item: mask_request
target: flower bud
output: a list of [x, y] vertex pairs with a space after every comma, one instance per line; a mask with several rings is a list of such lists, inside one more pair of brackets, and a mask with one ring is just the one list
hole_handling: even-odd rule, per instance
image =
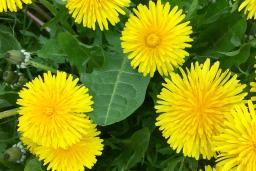
[[4, 154], [4, 160], [11, 162], [15, 162], [21, 159], [22, 155], [23, 155], [20, 149], [16, 147], [12, 147], [8, 149], [7, 149]]
[[25, 60], [25, 55], [19, 50], [12, 50], [8, 51], [5, 55], [5, 57], [8, 62], [12, 64], [19, 65]]

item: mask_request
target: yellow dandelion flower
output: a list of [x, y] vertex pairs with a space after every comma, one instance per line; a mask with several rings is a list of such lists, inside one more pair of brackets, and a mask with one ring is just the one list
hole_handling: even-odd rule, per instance
[[[250, 85], [251, 87], [250, 92], [255, 93], [256, 93], [256, 82], [251, 82]], [[254, 94], [251, 98], [252, 101], [256, 102], [256, 97]]]
[[220, 152], [218, 155], [217, 166], [221, 166], [223, 171], [228, 171], [233, 168], [234, 170], [241, 171], [256, 171], [256, 131], [255, 133], [256, 127], [256, 116], [255, 109], [251, 101], [248, 101], [248, 106], [245, 104], [236, 105], [234, 109], [230, 112], [231, 114], [226, 116], [226, 120], [224, 124], [224, 128], [220, 134], [214, 138], [215, 142], [215, 150]]
[[98, 137], [99, 133], [96, 129], [96, 125], [91, 122], [87, 116], [88, 123], [87, 126], [86, 133], [80, 141], [64, 149], [62, 148], [57, 148], [41, 146], [34, 143], [32, 140], [21, 138], [24, 144], [26, 144], [28, 149], [40, 159], [44, 161], [44, 165], [48, 165], [47, 169], [55, 171], [84, 171], [84, 167], [91, 169], [97, 161], [96, 156], [101, 156], [103, 148], [102, 140]]
[[191, 47], [190, 43], [192, 40], [189, 35], [192, 33], [192, 28], [189, 24], [189, 21], [185, 22], [181, 22], [185, 19], [185, 14], [182, 14], [182, 9], [179, 10], [177, 6], [171, 9], [169, 2], [163, 5], [160, 0], [158, 0], [156, 4], [150, 0], [149, 7], [140, 4], [134, 11], [135, 15], [131, 15], [128, 20], [122, 33], [121, 42], [124, 53], [128, 53], [128, 58], [131, 59], [131, 64], [134, 69], [138, 67], [138, 71], [145, 76], [148, 74], [152, 77], [157, 69], [161, 75], [167, 75], [174, 70], [174, 68], [184, 63], [184, 57], [190, 55], [184, 49], [187, 47]]
[[20, 139], [22, 142], [22, 143], [26, 145], [26, 147], [32, 154], [37, 155], [36, 153], [36, 149], [40, 146], [38, 144], [34, 143], [31, 139], [21, 136]]
[[95, 30], [96, 21], [97, 22], [101, 30], [105, 30], [104, 29], [108, 30], [108, 21], [109, 23], [110, 21], [111, 25], [116, 25], [119, 21], [119, 13], [123, 15], [125, 14], [124, 8], [129, 6], [130, 2], [130, 0], [68, 0], [66, 7], [68, 8], [69, 12], [75, 20], [76, 23], [82, 23], [84, 27], [93, 28], [91, 29]]
[[42, 79], [40, 76], [26, 84], [24, 88], [19, 93], [20, 99], [16, 102], [21, 106], [19, 110], [20, 117], [19, 118], [18, 131], [20, 131], [25, 138], [29, 138], [37, 144], [47, 146], [67, 148], [66, 147], [76, 143], [87, 133], [86, 130], [89, 121], [85, 117], [84, 113], [92, 111], [92, 97], [88, 95], [88, 90], [85, 86], [77, 85], [79, 79], [74, 79], [70, 74], [69, 76], [64, 72], [59, 72], [55, 75], [53, 75], [49, 72], [44, 74]]
[[256, 19], [256, 1], [254, 0], [244, 0], [239, 7], [238, 11], [239, 10], [240, 11], [244, 9], [244, 13], [247, 14], [247, 19]]
[[17, 12], [17, 8], [22, 9], [22, 5], [23, 3], [26, 4], [30, 4], [33, 2], [30, 0], [0, 0], [0, 12], [5, 12], [9, 10], [9, 11], [13, 12]]
[[178, 152], [183, 151], [184, 155], [199, 159], [200, 155], [204, 158], [209, 159], [215, 155], [212, 142], [213, 140], [213, 135], [219, 134], [221, 128], [224, 120], [224, 113], [230, 111], [234, 105], [242, 102], [247, 93], [242, 93], [242, 92], [246, 85], [241, 85], [237, 79], [237, 75], [231, 76], [231, 73], [227, 69], [224, 73], [219, 67], [219, 62], [215, 62], [211, 67], [209, 58], [207, 59], [204, 64], [200, 65], [197, 61], [195, 64], [191, 64], [191, 70], [187, 69], [187, 73], [182, 69], [180, 68], [181, 75], [175, 73], [171, 73], [171, 80], [165, 79], [166, 83], [163, 84], [164, 87], [159, 95], [156, 107], [156, 112], [161, 114], [157, 118], [156, 126], [159, 126], [163, 136], [167, 139], [170, 146]]

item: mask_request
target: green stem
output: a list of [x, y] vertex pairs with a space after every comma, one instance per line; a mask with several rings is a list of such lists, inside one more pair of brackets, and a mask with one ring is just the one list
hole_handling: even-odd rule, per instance
[[243, 74], [247, 76], [249, 75], [249, 74], [241, 69], [239, 65], [237, 65], [238, 70]]
[[179, 171], [182, 171], [183, 170], [185, 157], [183, 157], [181, 161], [180, 168], [179, 166]]
[[50, 71], [54, 73], [58, 72], [57, 71], [56, 69], [50, 67], [39, 63], [31, 60], [29, 62], [30, 65], [36, 68], [42, 69], [43, 70]]
[[18, 114], [18, 108], [14, 108], [14, 109], [7, 110], [2, 112], [0, 112], [0, 119], [3, 119], [8, 117], [13, 116], [17, 114]]

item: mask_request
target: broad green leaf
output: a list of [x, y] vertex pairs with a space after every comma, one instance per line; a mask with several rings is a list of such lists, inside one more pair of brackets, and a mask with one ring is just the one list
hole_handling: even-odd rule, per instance
[[41, 168], [41, 163], [36, 159], [29, 159], [26, 163], [24, 170], [25, 171], [43, 171], [42, 166]]
[[230, 9], [229, 4], [227, 1], [217, 1], [214, 3], [208, 3], [208, 5], [205, 9], [204, 8], [205, 12], [202, 17], [204, 18], [198, 17], [199, 21], [199, 24], [203, 25], [210, 24], [214, 22], [224, 15], [228, 13]]
[[143, 129], [136, 131], [125, 143], [122, 151], [118, 157], [113, 161], [113, 164], [120, 170], [128, 170], [135, 166], [140, 162], [142, 162], [144, 158], [145, 154], [149, 144], [150, 138], [150, 133], [148, 129], [144, 128]]
[[[188, 19], [191, 21], [191, 25], [193, 26], [193, 30], [194, 32], [198, 32], [198, 30], [205, 30], [205, 28], [203, 27], [207, 26], [206, 29], [208, 26], [208, 25], [214, 22], [227, 13], [229, 6], [228, 2], [224, 1], [217, 1], [214, 3], [212, 3], [207, 0], [199, 0], [197, 6], [198, 10], [194, 12], [194, 13], [191, 18]], [[191, 5], [189, 9], [193, 6]], [[197, 0], [192, 0], [195, 1]]]
[[249, 43], [242, 45], [240, 49], [233, 52], [226, 53], [224, 54], [228, 56], [224, 56], [220, 58], [221, 64], [222, 67], [225, 68], [229, 68], [233, 66], [234, 65], [239, 65], [245, 62], [246, 62], [246, 61], [250, 55], [250, 52], [251, 46]]
[[6, 142], [6, 139], [8, 139], [9, 133], [5, 131], [0, 128], [0, 134], [1, 140], [0, 138], [0, 143]]
[[198, 37], [195, 41], [194, 43], [193, 50], [195, 50], [197, 55], [204, 56], [208, 56], [219, 57], [220, 55], [218, 51], [224, 52], [228, 52], [239, 46], [243, 40], [245, 31], [246, 31], [247, 26], [246, 19], [239, 14], [237, 13], [233, 13], [235, 14], [224, 14], [218, 18], [218, 20], [204, 27], [203, 27], [201, 32], [198, 32]]
[[55, 39], [51, 39], [47, 40], [42, 48], [38, 52], [37, 50], [37, 55], [42, 58], [49, 59], [50, 59], [55, 62], [58, 63], [64, 63], [66, 53], [63, 52], [62, 47], [60, 47], [57, 40]]
[[103, 67], [99, 69], [95, 69], [91, 74], [85, 74], [81, 75], [81, 80], [85, 85], [89, 87], [90, 92], [93, 96], [94, 104], [94, 111], [89, 114], [96, 123], [100, 125], [109, 125], [123, 120], [133, 113], [143, 102], [145, 97], [146, 91], [149, 81], [149, 77], [144, 77], [131, 67], [127, 57], [123, 54], [120, 48], [118, 52], [108, 52], [106, 55], [106, 61]]
[[4, 84], [0, 84], [0, 106], [5, 105], [9, 106], [11, 104], [15, 104], [16, 102], [17, 96], [18, 98], [18, 93], [16, 91], [10, 90], [10, 87], [9, 89], [7, 88], [6, 87]]
[[[80, 73], [84, 73], [86, 71], [87, 65], [89, 62], [91, 66], [95, 66], [97, 67], [101, 66], [103, 61], [104, 61], [104, 54], [100, 47], [86, 45], [82, 43], [74, 37], [74, 36], [67, 32], [63, 32], [58, 35], [58, 42], [64, 52], [65, 54], [66, 52], [67, 59], [72, 65], [76, 66], [76, 67]], [[94, 52], [97, 51], [97, 53]]]
[[58, 41], [60, 45], [64, 51], [67, 55], [67, 58], [69, 62], [73, 65], [77, 67], [77, 68], [80, 72], [84, 72], [86, 67], [86, 65], [85, 61], [89, 58], [87, 49], [86, 49], [81, 46], [80, 46], [79, 42], [74, 36], [67, 32], [63, 32], [58, 35]]
[[165, 171], [175, 171], [175, 168], [178, 168], [178, 164], [181, 163], [184, 158], [185, 157], [180, 157], [176, 158], [171, 158], [165, 161], [164, 162], [168, 165], [162, 170]]
[[2, 54], [8, 51], [9, 50], [17, 50], [21, 49], [21, 45], [20, 44], [9, 30], [8, 28], [2, 25], [0, 25], [0, 54]]

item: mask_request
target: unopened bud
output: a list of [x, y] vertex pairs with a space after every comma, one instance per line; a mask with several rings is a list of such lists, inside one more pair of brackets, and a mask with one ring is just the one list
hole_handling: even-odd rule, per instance
[[19, 143], [15, 144], [10, 148], [5, 151], [4, 156], [4, 160], [11, 162], [22, 163], [26, 158], [26, 149], [25, 151], [24, 147], [21, 142], [17, 142]]
[[6, 60], [10, 63], [12, 64], [19, 65], [25, 60], [25, 55], [19, 50], [11, 50], [7, 52], [5, 56]]
[[12, 147], [8, 149], [7, 149], [4, 154], [4, 160], [11, 162], [15, 162], [21, 159], [22, 155], [22, 153], [20, 149], [16, 147]]

